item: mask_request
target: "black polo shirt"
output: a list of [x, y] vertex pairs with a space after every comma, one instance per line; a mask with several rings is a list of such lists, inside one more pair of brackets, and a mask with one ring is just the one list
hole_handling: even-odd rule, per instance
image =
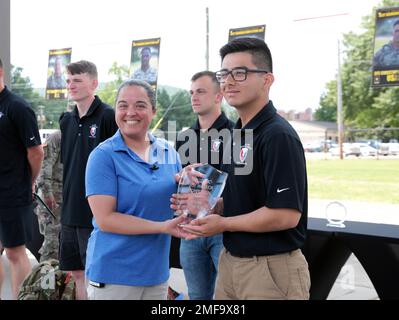
[[35, 114], [26, 101], [11, 92], [5, 87], [0, 93], [0, 143], [1, 147], [0, 158], [0, 215], [9, 213], [13, 214], [9, 209], [25, 207], [31, 205], [32, 201], [32, 187], [30, 167], [27, 157], [27, 148], [40, 145], [41, 142]]
[[71, 226], [92, 228], [92, 214], [85, 196], [85, 171], [88, 158], [92, 150], [103, 141], [112, 136], [117, 130], [114, 111], [110, 106], [104, 103], [96, 96], [86, 115], [79, 119], [78, 110], [76, 106], [72, 112], [68, 112], [63, 114], [60, 119], [61, 139], [61, 161], [63, 164], [63, 201], [61, 219], [61, 224]]
[[[292, 251], [302, 246], [306, 235], [308, 202], [306, 164], [302, 144], [296, 132], [287, 121], [278, 115], [271, 101], [243, 128], [239, 119], [233, 131], [232, 163], [221, 166], [229, 174], [223, 196], [224, 204], [224, 216], [229, 217], [249, 213], [265, 206], [269, 208], [289, 208], [298, 210], [302, 213], [299, 223], [295, 228], [281, 231], [262, 233], [232, 232], [225, 232], [223, 239], [225, 248], [234, 255], [241, 256], [270, 255]], [[248, 136], [252, 129], [253, 141]], [[245, 142], [245, 133], [247, 129], [247, 138]]]
[[220, 116], [215, 121], [207, 131], [201, 131], [201, 130], [198, 118], [196, 122], [190, 129], [184, 131], [177, 136], [176, 149], [179, 153], [183, 167], [184, 167], [190, 164], [197, 163], [210, 164], [220, 170], [223, 158], [223, 150], [230, 140], [231, 131], [235, 124], [224, 115], [223, 111]]
[[[203, 132], [200, 127], [199, 120], [188, 130], [181, 132], [178, 137], [176, 144], [176, 149], [179, 153], [183, 167], [195, 163], [208, 163], [220, 170], [225, 147], [230, 141], [231, 131], [234, 126], [234, 123], [226, 117], [223, 112], [215, 121], [207, 131]], [[181, 268], [179, 256], [180, 239], [178, 238], [172, 237], [170, 255], [170, 267]], [[212, 130], [218, 130], [216, 132]]]

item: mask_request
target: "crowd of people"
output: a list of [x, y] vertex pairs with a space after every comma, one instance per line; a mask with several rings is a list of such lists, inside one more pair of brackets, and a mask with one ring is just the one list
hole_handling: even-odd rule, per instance
[[[5, 251], [10, 265], [13, 298], [17, 297], [22, 282], [31, 270], [25, 247], [31, 236], [32, 219], [37, 216], [44, 241], [40, 250], [41, 260], [55, 258], [59, 260], [60, 268], [71, 273], [76, 283], [76, 299], [165, 300], [173, 289], [169, 287], [170, 267], [182, 267], [188, 290], [188, 297], [193, 300], [230, 299], [309, 299], [310, 279], [307, 262], [301, 251], [306, 235], [308, 205], [306, 164], [302, 145], [296, 132], [277, 112], [268, 94], [274, 81], [272, 57], [266, 42], [253, 38], [241, 38], [229, 42], [220, 49], [221, 68], [218, 72], [202, 71], [192, 75], [190, 92], [192, 109], [198, 120], [186, 131], [180, 132], [174, 145], [149, 133], [150, 124], [156, 113], [156, 95], [151, 84], [140, 79], [127, 79], [118, 89], [114, 108], [106, 104], [95, 94], [98, 83], [97, 67], [91, 62], [83, 60], [67, 64], [66, 82], [69, 98], [75, 102], [73, 110], [62, 114], [59, 121], [60, 129], [42, 145], [35, 115], [28, 103], [11, 92], [4, 83], [4, 70], [0, 59], [0, 140], [5, 150], [0, 155], [0, 252]], [[193, 203], [202, 205], [206, 198], [199, 195], [209, 192], [205, 185], [191, 201], [176, 192], [183, 173], [188, 173], [194, 182], [200, 175], [194, 168], [206, 163], [229, 174], [224, 191], [209, 215], [188, 221], [183, 212]], [[237, 124], [228, 119], [221, 109], [223, 97], [238, 112]], [[48, 208], [38, 205], [33, 215], [34, 196], [40, 195]], [[0, 260], [0, 290], [5, 275]]]

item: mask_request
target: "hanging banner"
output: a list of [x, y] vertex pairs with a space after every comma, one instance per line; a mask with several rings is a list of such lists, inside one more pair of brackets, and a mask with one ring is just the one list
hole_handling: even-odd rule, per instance
[[399, 7], [390, 7], [386, 8], [377, 9], [376, 14], [374, 46], [374, 53], [372, 65], [372, 87], [399, 86]]
[[160, 38], [154, 38], [152, 39], [136, 40], [132, 41], [131, 59], [130, 68], [131, 78], [136, 79], [143, 80], [147, 82], [156, 90], [157, 85], [158, 71], [159, 62], [160, 44]]
[[46, 99], [52, 100], [63, 99], [67, 99], [66, 76], [66, 65], [70, 63], [71, 57], [72, 48], [66, 48], [62, 49], [49, 50], [49, 56], [47, 77], [46, 94]]
[[259, 25], [257, 26], [246, 27], [240, 28], [230, 29], [229, 31], [229, 35], [228, 42], [229, 42], [235, 39], [245, 37], [252, 37], [257, 38], [263, 40], [265, 39], [265, 30], [266, 26], [264, 25]]

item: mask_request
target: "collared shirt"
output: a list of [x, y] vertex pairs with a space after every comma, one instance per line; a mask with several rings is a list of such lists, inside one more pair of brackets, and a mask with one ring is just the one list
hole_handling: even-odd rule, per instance
[[89, 109], [86, 115], [80, 118], [77, 107], [71, 112], [65, 113], [60, 119], [60, 127], [62, 135], [61, 140], [61, 161], [63, 164], [63, 203], [61, 217], [61, 223], [65, 225], [91, 228], [92, 213], [85, 197], [85, 170], [88, 157], [92, 150], [103, 141], [110, 137], [116, 132], [117, 128], [114, 111], [111, 107], [105, 104], [96, 96]]
[[190, 164], [197, 163], [210, 164], [217, 169], [220, 169], [223, 159], [223, 151], [230, 140], [231, 130], [235, 124], [225, 116], [223, 112], [215, 121], [208, 130], [202, 132], [198, 118], [196, 122], [191, 128], [182, 132], [177, 136], [176, 149], [179, 152], [183, 167]]
[[[116, 211], [122, 214], [130, 215], [152, 221], [164, 221], [173, 218], [173, 212], [170, 208], [170, 196], [176, 192], [177, 187], [174, 176], [181, 168], [179, 157], [176, 151], [165, 140], [156, 138], [149, 134], [150, 141], [149, 162], [142, 159], [126, 145], [119, 130], [116, 134], [96, 148], [91, 154], [88, 161], [86, 173], [86, 195], [108, 195], [116, 198]], [[93, 222], [94, 229], [89, 240], [87, 253], [86, 268], [86, 276], [93, 281], [114, 284], [140, 286], [158, 285], [167, 281], [169, 274], [169, 265], [168, 261], [171, 235], [163, 234], [125, 235], [100, 231], [94, 217]]]
[[8, 209], [29, 206], [32, 202], [32, 186], [30, 168], [27, 156], [27, 148], [40, 145], [41, 142], [35, 114], [26, 101], [11, 92], [5, 87], [0, 93], [0, 143], [1, 147], [0, 158], [0, 212]]
[[[229, 217], [249, 213], [265, 206], [269, 208], [286, 208], [295, 209], [302, 213], [297, 227], [291, 229], [273, 232], [258, 233], [240, 232], [224, 232], [224, 245], [230, 253], [240, 256], [270, 255], [292, 251], [302, 246], [306, 236], [308, 203], [306, 166], [303, 148], [298, 135], [288, 122], [278, 115], [271, 101], [243, 128], [240, 121], [238, 121], [234, 130], [232, 153], [232, 164], [224, 164], [221, 169], [229, 174], [223, 196], [224, 202], [224, 216]], [[252, 132], [253, 136], [252, 141], [250, 137]]]

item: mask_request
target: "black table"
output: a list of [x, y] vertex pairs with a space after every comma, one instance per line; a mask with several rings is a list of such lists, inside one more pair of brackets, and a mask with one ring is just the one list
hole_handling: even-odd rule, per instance
[[308, 237], [303, 250], [309, 264], [312, 284], [311, 289], [310, 298], [316, 300], [326, 299], [342, 267], [346, 262], [351, 253], [355, 255], [364, 268], [372, 283], [380, 299], [399, 299], [399, 226], [397, 225], [357, 222], [353, 221], [345, 221], [345, 228], [329, 227], [327, 219], [313, 218], [308, 218]]

